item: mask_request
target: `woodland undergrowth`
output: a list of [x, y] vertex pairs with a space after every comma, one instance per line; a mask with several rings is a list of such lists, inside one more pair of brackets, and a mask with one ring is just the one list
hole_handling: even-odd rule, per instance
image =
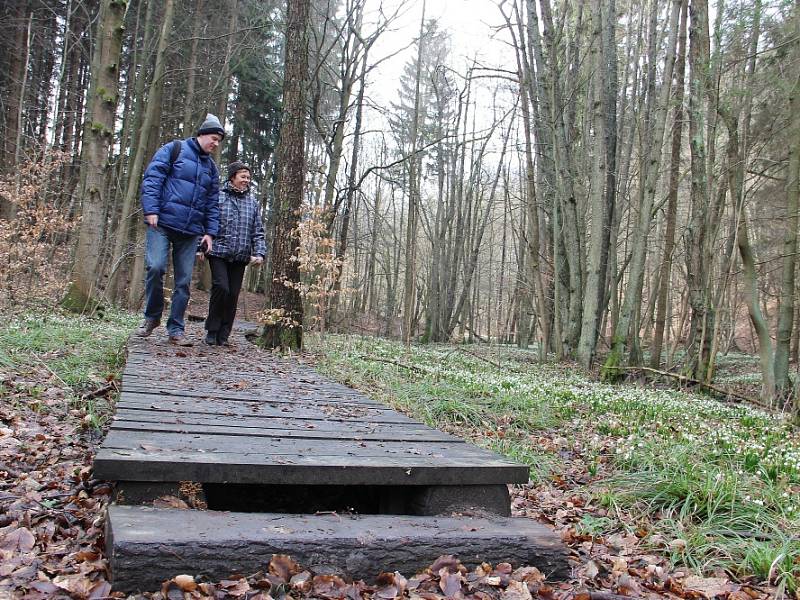
[[518, 489], [515, 500], [519, 514], [539, 514], [555, 524], [565, 538], [593, 544], [627, 539], [623, 554], [662, 557], [668, 570], [682, 569], [700, 576], [771, 585], [780, 593], [796, 593], [800, 582], [800, 435], [785, 416], [743, 404], [724, 403], [703, 394], [630, 384], [601, 384], [575, 366], [537, 362], [535, 352], [511, 347], [428, 345], [407, 347], [398, 343], [366, 337], [328, 336], [323, 341], [308, 340], [319, 356], [319, 366], [326, 374], [424, 420], [427, 424], [448, 430], [530, 465], [531, 484]]
[[[326, 335], [306, 339], [320, 371], [439, 428], [453, 432], [530, 465], [531, 481], [512, 490], [513, 513], [551, 524], [572, 550], [573, 576], [569, 581], [550, 583], [538, 571], [501, 564], [480, 566], [471, 572], [453, 559], [440, 559], [423, 574], [385, 574], [370, 584], [310, 573], [287, 558], [274, 557], [259, 574], [218, 582], [204, 582], [180, 573], [146, 598], [339, 598], [507, 600], [658, 597], [746, 599], [796, 597], [800, 570], [800, 437], [782, 416], [741, 404], [725, 404], [702, 395], [630, 385], [602, 385], [572, 366], [538, 363], [533, 352], [504, 347], [427, 345], [408, 347], [381, 339]], [[127, 313], [106, 313], [102, 319], [26, 312], [0, 325], [0, 597], [51, 598], [122, 597], [111, 592], [103, 536], [103, 515], [113, 487], [92, 477], [91, 461], [114, 402], [125, 340], [137, 318]], [[259, 364], [259, 349], [237, 353], [237, 364]]]

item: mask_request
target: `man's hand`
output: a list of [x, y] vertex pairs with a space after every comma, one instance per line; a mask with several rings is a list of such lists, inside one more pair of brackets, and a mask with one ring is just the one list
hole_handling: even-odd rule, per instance
[[145, 215], [145, 221], [147, 225], [151, 227], [156, 228], [158, 224], [158, 215], [156, 214], [148, 214], [150, 215]]
[[259, 265], [263, 263], [263, 257], [259, 256], [251, 256], [249, 264], [255, 266]]
[[196, 254], [196, 258], [199, 262], [203, 262], [205, 259], [205, 254], [202, 252], [198, 251]]
[[204, 252], [208, 253], [212, 251], [213, 239], [208, 233], [201, 238], [200, 244], [201, 248], [205, 247]]

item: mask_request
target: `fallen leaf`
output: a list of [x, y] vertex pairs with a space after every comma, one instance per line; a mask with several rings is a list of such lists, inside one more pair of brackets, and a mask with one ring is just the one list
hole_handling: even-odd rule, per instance
[[19, 527], [13, 529], [4, 535], [0, 544], [0, 549], [23, 552], [28, 552], [32, 550], [35, 544], [35, 538], [31, 531], [24, 527]]
[[58, 587], [69, 592], [73, 595], [78, 597], [85, 598], [89, 595], [93, 587], [94, 583], [84, 575], [80, 574], [74, 574], [72, 575], [61, 575], [57, 576], [53, 579], [53, 583]]
[[458, 571], [461, 565], [457, 559], [451, 555], [442, 555], [436, 559], [430, 568], [431, 572], [438, 573], [443, 568], [447, 568], [449, 572], [454, 572]]
[[196, 590], [198, 586], [194, 579], [191, 575], [185, 574], [176, 576], [172, 580], [179, 586], [182, 591], [187, 592], [192, 592]]
[[292, 589], [305, 594], [312, 588], [311, 580], [312, 576], [309, 571], [305, 570], [291, 577], [289, 583]]
[[504, 600], [532, 600], [532, 596], [528, 587], [527, 584], [520, 581], [515, 581], [511, 580], [508, 586], [501, 594], [499, 599]]
[[301, 569], [297, 563], [289, 556], [276, 554], [272, 558], [269, 564], [269, 572], [277, 577], [281, 580], [286, 583], [295, 575], [301, 571]]
[[537, 567], [522, 567], [514, 571], [511, 576], [512, 580], [525, 582], [528, 583], [538, 583], [544, 581], [545, 577]]
[[714, 598], [721, 595], [726, 595], [733, 590], [729, 580], [721, 577], [705, 578], [697, 576], [689, 576], [683, 582], [683, 586], [686, 590], [702, 594], [706, 598]]
[[447, 567], [443, 567], [440, 571], [440, 581], [439, 586], [445, 596], [449, 598], [454, 597], [461, 592], [461, 586], [463, 581], [463, 577], [460, 572], [451, 573], [447, 569]]
[[170, 508], [188, 510], [189, 508], [188, 504], [182, 500], [174, 496], [166, 495], [155, 499], [153, 502], [153, 507], [158, 508]]

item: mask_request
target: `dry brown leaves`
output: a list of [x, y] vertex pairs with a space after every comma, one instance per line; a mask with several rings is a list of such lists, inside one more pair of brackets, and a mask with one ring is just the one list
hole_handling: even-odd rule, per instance
[[[6, 391], [0, 414], [0, 597], [51, 598], [104, 598], [111, 592], [107, 579], [107, 565], [103, 552], [103, 515], [111, 490], [109, 484], [91, 479], [91, 459], [95, 436], [82, 428], [84, 414], [69, 409], [62, 388], [50, 387], [32, 397], [28, 383], [6, 378], [3, 382]], [[49, 380], [48, 374], [41, 377], [43, 383]]]
[[68, 281], [64, 274], [69, 271], [70, 255], [68, 245], [63, 243], [64, 236], [77, 225], [77, 220], [61, 208], [56, 208], [45, 200], [45, 191], [68, 157], [65, 153], [53, 152], [22, 167], [17, 173], [0, 178], [0, 195], [11, 202], [15, 212], [14, 217], [0, 222], [0, 307], [12, 310], [41, 301], [57, 301], [62, 295]]

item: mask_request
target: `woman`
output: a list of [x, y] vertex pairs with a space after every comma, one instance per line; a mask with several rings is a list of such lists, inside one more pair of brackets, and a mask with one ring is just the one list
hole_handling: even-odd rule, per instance
[[249, 264], [258, 265], [262, 263], [266, 252], [264, 231], [259, 203], [250, 190], [251, 170], [247, 165], [239, 161], [234, 161], [227, 167], [228, 179], [219, 193], [220, 224], [218, 237], [214, 239], [212, 251], [207, 252], [212, 275], [212, 286], [208, 314], [205, 324], [206, 331], [205, 344], [229, 346], [229, 338], [235, 316], [245, 268]]

